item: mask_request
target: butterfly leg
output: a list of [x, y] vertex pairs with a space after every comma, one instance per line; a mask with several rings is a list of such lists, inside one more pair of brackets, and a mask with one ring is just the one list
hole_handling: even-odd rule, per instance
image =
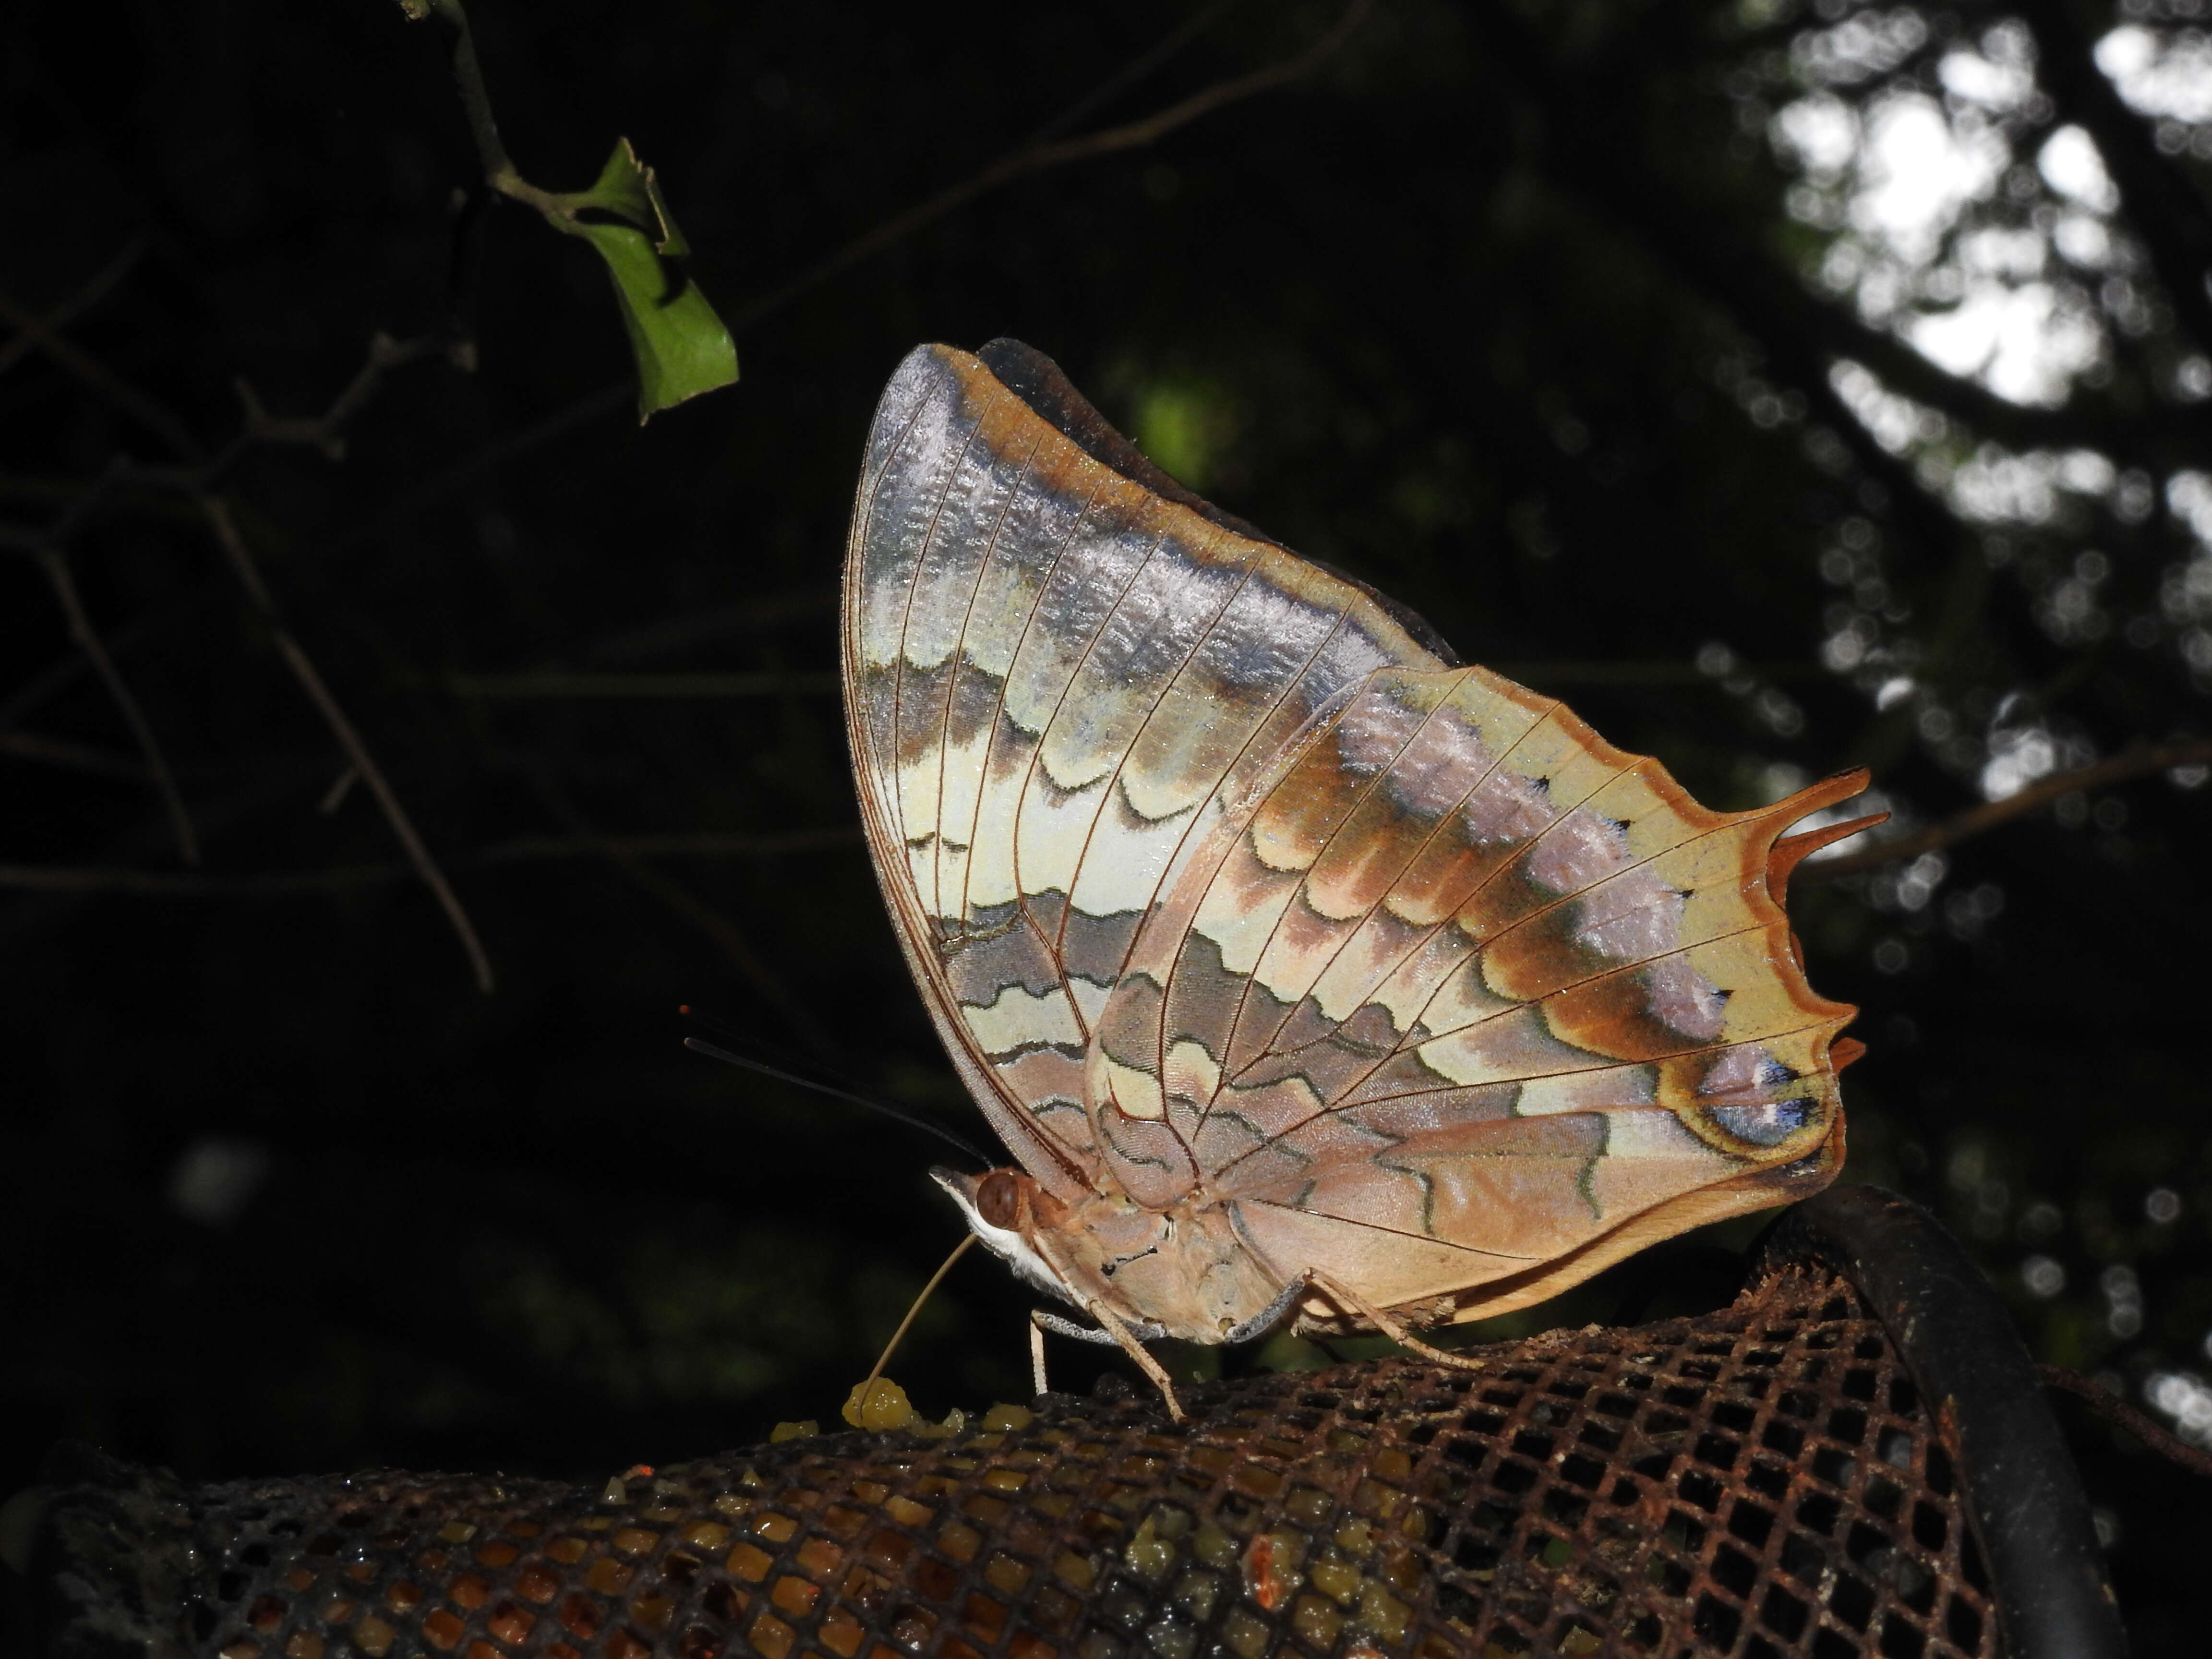
[[1158, 1389], [1172, 1421], [1181, 1423], [1186, 1419], [1175, 1392], [1170, 1377], [1160, 1363], [1146, 1349], [1125, 1323], [1103, 1309], [1094, 1307], [1091, 1311]]
[[1109, 1330], [1083, 1327], [1060, 1316], [1042, 1310], [1034, 1310], [1030, 1316], [1032, 1328], [1041, 1333], [1047, 1332], [1073, 1340], [1100, 1346], [1118, 1346], [1118, 1340]]
[[1119, 1345], [1160, 1392], [1171, 1419], [1178, 1423], [1185, 1419], [1169, 1374], [1144, 1346], [1128, 1326], [1106, 1309], [1093, 1304], [1085, 1309], [1098, 1321], [1099, 1329], [1090, 1329], [1039, 1309], [1031, 1313], [1033, 1366], [1039, 1393], [1042, 1393], [1042, 1333], [1048, 1331], [1085, 1342]]
[[1049, 1392], [1045, 1364], [1044, 1329], [1040, 1311], [1033, 1310], [1030, 1322], [1030, 1342], [1033, 1382], [1033, 1397], [1040, 1397]]
[[1356, 1291], [1318, 1269], [1308, 1268], [1304, 1280], [1337, 1304], [1344, 1311], [1358, 1315], [1381, 1333], [1410, 1352], [1436, 1363], [1459, 1369], [1482, 1369], [1484, 1362], [1436, 1347], [1419, 1340], [1401, 1322]]

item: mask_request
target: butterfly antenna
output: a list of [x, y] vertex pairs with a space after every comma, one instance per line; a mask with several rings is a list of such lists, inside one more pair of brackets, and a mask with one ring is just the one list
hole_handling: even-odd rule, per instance
[[977, 1235], [969, 1231], [964, 1235], [921, 1291], [880, 1353], [855, 1396], [863, 1412], [872, 1395], [872, 1389], [919, 1313], [957, 1261], [976, 1240]]
[[[686, 1037], [684, 1046], [714, 1059], [866, 1109], [936, 1136], [987, 1169], [995, 1160], [945, 1127], [923, 1116], [823, 1080], [787, 1070], [753, 1056], [739, 1054], [695, 1037]], [[680, 1011], [690, 1018], [708, 1023], [704, 1017], [686, 1007]]]

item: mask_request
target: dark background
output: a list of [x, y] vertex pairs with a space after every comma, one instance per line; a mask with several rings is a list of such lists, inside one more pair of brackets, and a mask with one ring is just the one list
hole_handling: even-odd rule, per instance
[[[1469, 658], [1514, 672], [1731, 808], [1863, 761], [1905, 831], [2137, 743], [2204, 735], [2212, 641], [2212, 128], [2129, 112], [2088, 57], [2119, 15], [2103, 3], [1857, 9], [1843, 0], [1467, 6], [1382, 0], [1314, 72], [1123, 148], [989, 188], [833, 275], [788, 288], [842, 245], [1029, 142], [1112, 127], [1304, 51], [1343, 14], [1325, 6], [1117, 4], [892, 9], [479, 2], [472, 14], [508, 148], [537, 183], [580, 186], [623, 133], [654, 167], [743, 354], [743, 383], [636, 428], [618, 321], [592, 255], [513, 204], [454, 216], [477, 169], [437, 33], [386, 0], [83, 7], [23, 0], [0, 26], [0, 293], [18, 319], [78, 302], [52, 349], [8, 322], [0, 426], [0, 1495], [31, 1481], [50, 1442], [76, 1436], [198, 1480], [389, 1464], [589, 1474], [735, 1444], [836, 1408], [958, 1228], [922, 1172], [944, 1150], [904, 1127], [684, 1052], [679, 1003], [978, 1135], [899, 960], [859, 842], [835, 689], [835, 583], [860, 442], [877, 391], [913, 343], [1018, 335], [1046, 351], [1170, 471], [1272, 532], [1413, 605]], [[2212, 1433], [2212, 1156], [2202, 1074], [2211, 798], [2200, 767], [2072, 793], [1930, 856], [1804, 888], [1792, 902], [1819, 988], [1859, 1003], [1869, 1056], [1850, 1074], [1850, 1171], [1930, 1204], [1977, 1253], [2038, 1351]], [[2208, 1491], [2063, 1403], [2142, 1653], [2187, 1651], [2207, 1616]], [[1777, 138], [1778, 111], [1814, 98], [1832, 124], [1929, 108], [1995, 159], [1917, 256], [1852, 219], [1853, 181]], [[282, 614], [452, 880], [498, 975], [488, 996], [365, 787], [319, 811], [346, 761], [181, 481], [226, 501]], [[981, 1258], [963, 1263], [892, 1369], [932, 1413], [1024, 1391], [1024, 1294]], [[2025, 293], [2073, 332], [2075, 366], [2024, 402], [1919, 356], [1903, 334], [1965, 294]], [[1672, 1246], [1490, 1334], [1717, 1304], [1732, 1291], [1749, 1226]], [[394, 372], [349, 423], [344, 455], [258, 443], [207, 468], [241, 428], [240, 380], [280, 416], [325, 409], [380, 331], [472, 337], [474, 374], [432, 358]], [[188, 868], [119, 705], [73, 639], [43, 547], [54, 547], [170, 769], [203, 851]], [[2069, 199], [2037, 163], [2062, 127], [2089, 133], [2114, 187]], [[2187, 63], [2201, 0], [2128, 0], [2126, 20]], [[1060, 1346], [1055, 1380], [1079, 1386], [1103, 1360]]]

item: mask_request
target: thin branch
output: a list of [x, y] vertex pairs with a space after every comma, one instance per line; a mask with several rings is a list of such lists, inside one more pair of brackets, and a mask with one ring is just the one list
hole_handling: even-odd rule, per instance
[[479, 990], [489, 994], [495, 983], [489, 961], [469, 917], [362, 738], [331, 692], [312, 660], [283, 624], [281, 616], [222, 496], [202, 494], [198, 501], [210, 529], [239, 578], [264, 614], [278, 650], [378, 803], [413, 867], [435, 896], [463, 946]]
[[836, 672], [797, 672], [657, 673], [601, 673], [547, 672], [527, 673], [448, 676], [447, 686], [457, 696], [485, 701], [547, 700], [725, 699], [835, 693], [841, 682]]
[[2144, 1442], [2148, 1448], [2194, 1474], [2212, 1479], [2212, 1454], [2179, 1438], [2153, 1418], [2094, 1380], [2068, 1368], [2039, 1364], [2037, 1371], [2045, 1386], [2065, 1391], [2085, 1401], [2104, 1417]]
[[43, 339], [49, 338], [104, 298], [135, 265], [144, 252], [144, 240], [134, 239], [105, 267], [75, 294], [38, 319], [38, 331], [24, 330], [0, 348], [0, 374], [3, 374]]
[[124, 868], [30, 865], [0, 865], [0, 889], [61, 893], [110, 894], [176, 897], [272, 896], [292, 893], [335, 890], [413, 878], [415, 872], [407, 865], [343, 866], [326, 870], [234, 876], [169, 872]]
[[1332, 27], [1295, 58], [1220, 82], [1146, 118], [1080, 137], [1044, 145], [1031, 152], [1026, 170], [1034, 171], [1066, 162], [1151, 144], [1170, 131], [1226, 105], [1292, 82], [1314, 72], [1348, 40], [1372, 9], [1376, 0], [1352, 0]]
[[282, 656], [349, 758], [349, 769], [367, 783], [416, 874], [432, 891], [464, 947], [477, 988], [489, 994], [495, 982], [489, 959], [467, 915], [357, 731], [297, 639], [292, 635], [234, 519], [227, 499], [209, 489], [214, 479], [243, 453], [261, 443], [309, 443], [335, 458], [342, 451], [343, 429], [374, 395], [390, 370], [440, 351], [453, 356], [457, 343], [437, 335], [402, 343], [380, 332], [373, 337], [362, 367], [319, 416], [271, 417], [246, 384], [239, 383], [246, 417], [239, 434], [213, 458], [148, 398], [121, 381], [0, 295], [0, 313], [11, 314], [35, 343], [123, 404], [175, 428], [164, 434], [189, 464], [181, 467], [111, 466], [46, 532], [10, 535], [8, 539], [33, 551], [61, 603], [73, 639], [107, 684], [146, 757], [146, 768], [168, 807], [186, 864], [198, 863], [198, 845], [169, 769], [154, 742], [149, 725], [94, 630], [60, 549], [117, 487], [132, 482], [177, 492], [187, 497], [206, 522], [235, 574], [266, 620]]
[[112, 750], [0, 726], [0, 755], [98, 775], [142, 783], [150, 781], [149, 770], [142, 761]]
[[310, 659], [289, 632], [280, 628], [273, 635], [280, 651], [362, 776], [419, 875], [435, 896], [468, 956], [477, 989], [488, 994], [495, 988], [494, 974], [486, 952], [463, 906], [416, 831], [392, 788]]
[[384, 378], [392, 370], [437, 354], [453, 361], [457, 343], [441, 335], [425, 335], [403, 343], [380, 331], [372, 335], [367, 357], [356, 375], [321, 415], [310, 416], [271, 416], [249, 384], [241, 378], [233, 382], [246, 411], [245, 426], [223, 458], [255, 442], [313, 446], [332, 462], [343, 459], [345, 427], [380, 389]]
[[2103, 787], [2179, 767], [2212, 765], [2212, 739], [2183, 739], [2131, 750], [2099, 763], [2044, 778], [2002, 799], [1966, 809], [1918, 831], [1832, 858], [1809, 860], [1793, 879], [1796, 885], [1832, 879], [1917, 857], [1990, 830], [2076, 792]]
[[836, 611], [839, 595], [834, 586], [757, 594], [738, 604], [712, 609], [692, 609], [612, 635], [580, 647], [579, 654], [584, 662], [610, 665], [672, 653], [730, 634], [762, 632]]
[[318, 813], [325, 817], [336, 814], [350, 793], [354, 786], [360, 781], [361, 774], [356, 767], [349, 763], [339, 774], [318, 805]]
[[1213, 0], [1194, 9], [1185, 19], [1155, 44], [1124, 64], [1090, 92], [1059, 111], [1029, 138], [1029, 146], [1038, 146], [1055, 140], [1175, 57], [1235, 4], [1238, 0]]
[[483, 168], [485, 183], [494, 191], [529, 204], [550, 218], [568, 217], [572, 210], [555, 195], [527, 183], [515, 167], [499, 133], [469, 21], [459, 0], [398, 0], [403, 10], [417, 21], [434, 16], [448, 29], [452, 40], [452, 68], [458, 92]]
[[381, 387], [386, 377], [397, 368], [438, 356], [465, 372], [473, 367], [472, 348], [464, 337], [436, 332], [399, 342], [380, 331], [372, 336], [362, 365], [323, 413], [305, 416], [271, 416], [243, 379], [233, 382], [245, 410], [240, 429], [211, 457], [195, 441], [184, 465], [146, 465], [117, 455], [96, 478], [54, 492], [68, 503], [59, 520], [43, 529], [27, 531], [0, 524], [0, 541], [33, 551], [42, 546], [64, 546], [120, 492], [137, 487], [185, 497], [182, 510], [198, 513], [198, 500], [244, 454], [262, 444], [306, 444], [317, 447], [332, 460], [343, 458], [344, 428]]
[[[184, 898], [274, 897], [395, 884], [419, 878], [419, 871], [411, 863], [396, 862], [303, 871], [238, 874], [186, 873], [110, 867], [0, 865], [0, 889]], [[858, 848], [863, 840], [857, 825], [769, 834], [698, 832], [634, 835], [528, 836], [450, 856], [446, 862], [453, 869], [483, 869], [515, 864], [590, 859], [749, 858]]]
[[50, 327], [44, 319], [33, 316], [7, 295], [0, 292], [0, 319], [17, 329], [21, 337], [93, 392], [143, 425], [179, 456], [197, 463], [205, 459], [204, 451], [181, 422], [143, 390], [123, 379]]
[[[0, 702], [0, 732], [11, 729], [64, 690], [92, 666], [81, 653], [67, 652]], [[143, 617], [115, 631], [107, 644], [112, 657], [119, 658], [144, 640], [154, 630], [151, 623]]]
[[815, 829], [765, 833], [700, 831], [521, 837], [457, 860], [472, 866], [488, 866], [522, 860], [589, 857], [618, 858], [750, 857], [859, 847], [863, 841], [857, 823]]
[[1302, 52], [1280, 63], [1220, 82], [1141, 119], [1076, 138], [1025, 143], [971, 176], [881, 222], [828, 257], [730, 315], [732, 332], [751, 325], [978, 196], [1017, 179], [1076, 161], [1142, 147], [1230, 103], [1295, 81], [1314, 71], [1347, 41], [1372, 9], [1376, 0], [1352, 0], [1333, 25]]
[[173, 776], [141, 705], [125, 682], [92, 623], [64, 556], [49, 546], [35, 556], [63, 611], [70, 637], [103, 682], [129, 728], [144, 761], [147, 773], [163, 804], [178, 844], [180, 860], [188, 866], [198, 866], [199, 854], [196, 835]]

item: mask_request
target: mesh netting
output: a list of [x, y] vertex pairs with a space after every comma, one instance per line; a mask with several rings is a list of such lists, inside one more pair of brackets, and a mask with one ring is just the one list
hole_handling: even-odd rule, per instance
[[776, 1659], [1237, 1659], [1634, 1654], [1909, 1659], [1997, 1652], [1989, 1583], [1966, 1525], [1953, 1456], [1883, 1328], [1846, 1282], [1802, 1265], [1780, 1271], [1720, 1313], [1631, 1330], [1589, 1328], [1480, 1351], [1479, 1372], [1396, 1360], [1190, 1389], [1191, 1421], [1171, 1427], [1150, 1401], [1048, 1399], [1027, 1423], [936, 1440], [842, 1433], [617, 1478], [601, 1491], [538, 1481], [395, 1474], [209, 1488], [192, 1502], [182, 1638], [191, 1651], [232, 1659], [545, 1656], [550, 1659], [703, 1659], [742, 1653]]

